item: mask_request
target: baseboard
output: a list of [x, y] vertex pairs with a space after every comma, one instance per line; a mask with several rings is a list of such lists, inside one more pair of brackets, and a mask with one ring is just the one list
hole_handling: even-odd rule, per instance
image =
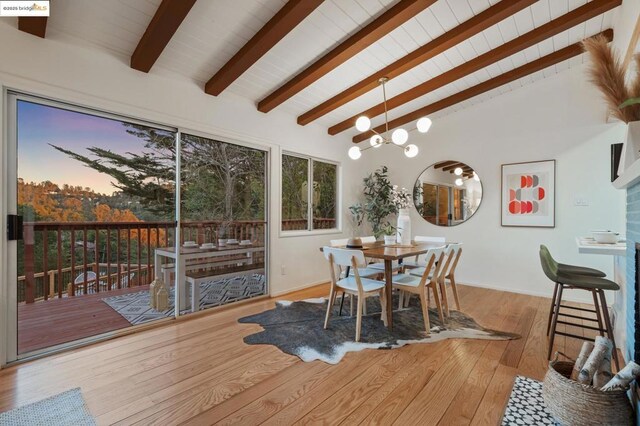
[[[547, 292], [516, 289], [514, 289], [477, 283], [465, 282], [457, 282], [461, 285], [465, 285], [475, 287], [484, 288], [492, 290], [500, 291], [518, 294], [523, 294], [533, 296], [546, 298], [551, 299], [552, 295], [551, 291]], [[593, 304], [593, 300], [589, 297], [590, 298], [578, 298], [569, 296], [565, 297], [566, 292], [563, 296], [563, 300], [570, 301], [570, 302], [587, 303]]]
[[279, 297], [293, 293], [303, 290], [318, 286], [323, 285], [329, 284], [329, 281], [324, 280], [316, 282], [307, 284], [293, 288], [277, 292], [271, 292], [269, 297], [274, 298]]

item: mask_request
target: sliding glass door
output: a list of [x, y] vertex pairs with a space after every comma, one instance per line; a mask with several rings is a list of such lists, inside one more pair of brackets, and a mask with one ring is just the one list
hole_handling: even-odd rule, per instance
[[9, 101], [10, 142], [17, 157], [10, 181], [15, 227], [14, 280], [8, 289], [14, 304], [9, 346], [11, 358], [41, 352], [146, 322], [173, 316], [173, 307], [155, 313], [149, 306], [149, 286], [155, 278], [154, 251], [159, 246], [173, 246], [175, 231], [175, 162], [176, 130], [24, 95], [10, 94]]
[[268, 294], [266, 270], [267, 224], [267, 152], [263, 150], [222, 141], [190, 133], [182, 133], [181, 170], [181, 205], [182, 247], [188, 257], [184, 262], [184, 277], [187, 312], [193, 312]]
[[8, 242], [10, 282], [5, 283], [9, 297], [8, 362], [110, 335], [122, 329], [268, 294], [266, 263], [267, 251], [268, 151], [218, 140], [207, 136], [23, 94], [9, 93], [7, 114], [10, 164], [6, 188], [11, 235]]

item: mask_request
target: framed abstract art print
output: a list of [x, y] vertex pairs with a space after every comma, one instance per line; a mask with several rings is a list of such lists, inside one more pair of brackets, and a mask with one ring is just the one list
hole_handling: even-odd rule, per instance
[[520, 163], [502, 164], [501, 193], [501, 226], [538, 227], [555, 227], [555, 160]]

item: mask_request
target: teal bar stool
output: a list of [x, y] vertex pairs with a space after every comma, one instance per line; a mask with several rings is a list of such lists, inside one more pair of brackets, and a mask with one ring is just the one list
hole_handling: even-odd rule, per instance
[[[609, 290], [617, 291], [620, 287], [615, 282], [604, 278], [604, 273], [594, 269], [571, 265], [560, 264], [554, 260], [546, 246], [541, 245], [539, 254], [542, 268], [546, 276], [556, 284], [550, 312], [550, 321], [548, 325], [549, 342], [548, 359], [551, 359], [555, 334], [581, 339], [593, 341], [593, 339], [569, 333], [561, 332], [556, 330], [557, 324], [562, 324], [598, 331], [602, 337], [606, 334], [613, 344], [613, 355], [616, 366], [619, 370], [619, 364], [614, 337], [604, 291]], [[562, 294], [565, 289], [578, 289], [592, 292], [595, 309], [593, 310], [562, 305]], [[589, 312], [596, 314], [596, 319], [583, 318], [579, 316], [561, 312], [561, 308], [572, 309]], [[597, 323], [597, 327], [574, 323], [558, 319], [559, 316], [590, 321]]]

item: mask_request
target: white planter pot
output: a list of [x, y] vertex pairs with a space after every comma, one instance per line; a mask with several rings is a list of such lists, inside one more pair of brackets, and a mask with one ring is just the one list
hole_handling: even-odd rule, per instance
[[627, 124], [627, 136], [623, 147], [618, 170], [618, 174], [620, 175], [640, 157], [640, 121], [634, 121]]
[[400, 209], [397, 220], [397, 243], [405, 245], [410, 245], [412, 236], [411, 233], [411, 219], [409, 213], [409, 209], [408, 208], [404, 209]]
[[384, 238], [384, 244], [387, 245], [392, 245], [396, 243], [396, 235], [385, 235]]

